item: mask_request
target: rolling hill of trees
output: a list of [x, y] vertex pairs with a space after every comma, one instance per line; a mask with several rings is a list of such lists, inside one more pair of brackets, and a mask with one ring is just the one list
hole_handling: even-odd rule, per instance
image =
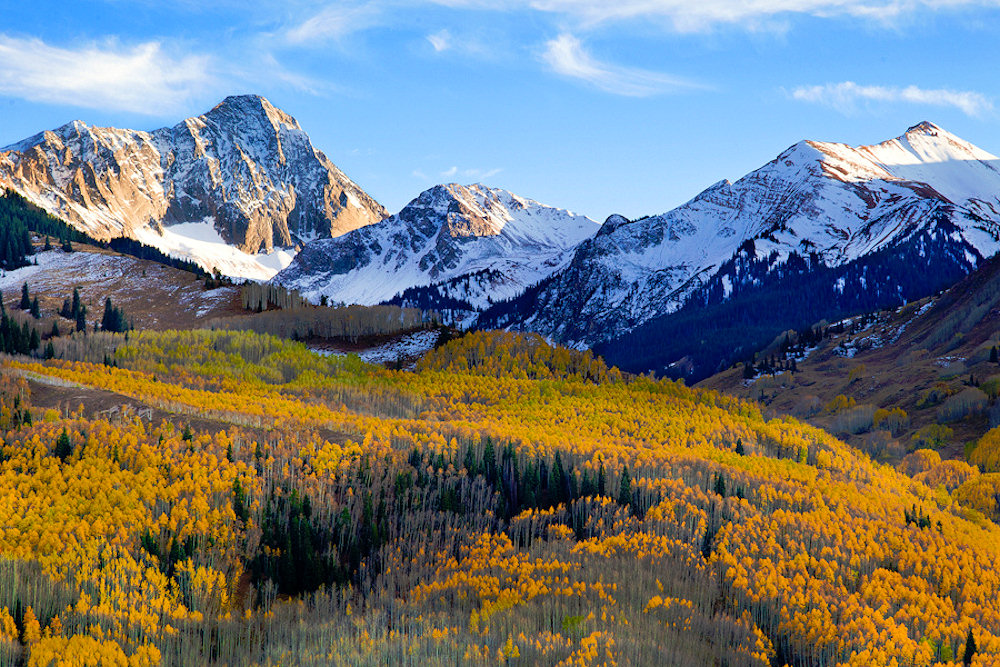
[[[354, 357], [319, 357], [296, 342], [245, 331], [139, 332], [62, 336], [57, 359], [6, 358], [0, 378], [0, 659], [7, 664], [233, 664], [892, 665], [991, 664], [1000, 654], [1000, 528], [978, 508], [976, 498], [875, 463], [828, 434], [790, 418], [765, 418], [756, 404], [666, 380], [626, 376], [586, 353], [551, 347], [539, 338], [477, 331], [443, 345], [408, 373], [367, 366]], [[73, 396], [101, 402], [77, 408], [60, 398]], [[975, 471], [985, 489], [993, 478]]]

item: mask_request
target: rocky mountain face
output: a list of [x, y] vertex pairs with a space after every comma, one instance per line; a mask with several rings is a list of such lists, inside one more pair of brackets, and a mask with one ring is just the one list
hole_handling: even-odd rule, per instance
[[[866, 289], [866, 258], [894, 259], [895, 272], [878, 287], [897, 299], [906, 298], [909, 268], [898, 263], [900, 257], [921, 257], [933, 268], [933, 252], [943, 256], [939, 276], [960, 277], [1000, 249], [1000, 159], [929, 123], [921, 123], [897, 138], [874, 146], [851, 147], [843, 144], [805, 141], [790, 147], [771, 162], [734, 183], [720, 181], [685, 204], [664, 214], [631, 221], [613, 215], [593, 238], [579, 245], [567, 267], [512, 301], [494, 306], [480, 317], [480, 326], [537, 331], [572, 346], [588, 347], [624, 337], [646, 323], [658, 320], [661, 324], [688, 303], [693, 309], [734, 299], [741, 292], [745, 298], [773, 271], [804, 258], [813, 269], [852, 266], [858, 282], [840, 282], [844, 275], [829, 273], [841, 292]], [[660, 357], [646, 366], [661, 371], [674, 360]]]
[[231, 96], [205, 114], [153, 132], [94, 127], [78, 120], [0, 150], [0, 187], [11, 189], [98, 239], [129, 236], [208, 262], [214, 258], [198, 257], [198, 243], [156, 242], [172, 225], [196, 223], [208, 229], [193, 229], [195, 242], [207, 239], [231, 245], [248, 254], [295, 247], [313, 239], [336, 236], [383, 219], [388, 213], [317, 149], [295, 119], [258, 96]]
[[482, 310], [494, 299], [510, 298], [564, 266], [575, 246], [598, 231], [599, 225], [588, 218], [482, 185], [463, 186], [453, 184], [436, 186], [422, 193], [394, 216], [333, 239], [314, 241], [303, 248], [291, 265], [274, 278], [277, 283], [299, 290], [315, 301], [324, 296], [331, 302], [376, 304], [407, 293], [407, 305], [435, 306], [433, 299], [447, 299], [453, 310]]

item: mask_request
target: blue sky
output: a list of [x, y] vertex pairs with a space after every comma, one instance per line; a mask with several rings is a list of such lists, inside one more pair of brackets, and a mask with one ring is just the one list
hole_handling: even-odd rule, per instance
[[893, 138], [921, 120], [931, 120], [987, 150], [1000, 155], [999, 2], [944, 0], [383, 0], [340, 2], [294, 0], [257, 2], [178, 0], [115, 0], [83, 2], [0, 0], [0, 146], [78, 118], [93, 124], [151, 130], [206, 111], [228, 94], [260, 93], [297, 118], [318, 148], [392, 212], [433, 184], [482, 182], [602, 220], [615, 211], [630, 217], [665, 212], [721, 178], [737, 179], [804, 137], [858, 144]]

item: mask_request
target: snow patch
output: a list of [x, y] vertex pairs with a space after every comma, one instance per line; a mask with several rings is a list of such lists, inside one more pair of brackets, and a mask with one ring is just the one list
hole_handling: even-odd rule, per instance
[[135, 237], [141, 242], [154, 247], [171, 256], [192, 260], [210, 272], [217, 271], [227, 276], [262, 281], [269, 280], [291, 263], [295, 255], [294, 251], [276, 249], [270, 253], [248, 254], [226, 243], [216, 229], [209, 217], [199, 222], [182, 223], [163, 227], [161, 232], [148, 226], [136, 230]]
[[[414, 360], [422, 356], [433, 349], [440, 335], [438, 330], [424, 330], [405, 335], [385, 343], [357, 352], [349, 353], [355, 354], [363, 361], [370, 364], [380, 364], [395, 363], [401, 361], [413, 361], [407, 369], [412, 369]], [[314, 352], [327, 356], [347, 356], [348, 352], [315, 346], [309, 348]]]

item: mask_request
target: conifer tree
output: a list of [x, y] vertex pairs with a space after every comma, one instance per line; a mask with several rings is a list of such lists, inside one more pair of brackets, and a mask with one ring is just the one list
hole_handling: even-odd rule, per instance
[[557, 452], [555, 457], [550, 475], [550, 487], [553, 503], [557, 504], [569, 502], [567, 491], [566, 475], [559, 452]]
[[722, 474], [718, 473], [716, 476], [714, 488], [714, 492], [718, 495], [722, 497], [726, 497], [726, 486], [724, 478]]
[[56, 442], [54, 454], [64, 462], [72, 453], [72, 444], [66, 429], [64, 428], [61, 433]]
[[125, 332], [131, 328], [128, 323], [123, 310], [114, 306], [109, 296], [105, 302], [100, 328], [105, 331], [116, 332]]
[[477, 474], [474, 454], [471, 443], [468, 443], [463, 460], [463, 465], [469, 476], [473, 476]]
[[971, 627], [968, 632], [963, 655], [963, 664], [967, 667], [972, 663], [974, 656], [978, 650], [973, 635]]
[[620, 488], [618, 500], [618, 504], [624, 506], [631, 506], [632, 500], [632, 484], [630, 475], [627, 466], [625, 466], [622, 471], [620, 482]]
[[495, 450], [491, 439], [487, 437], [484, 449], [482, 466], [484, 474], [488, 482], [493, 483], [496, 481], [496, 459]]
[[22, 284], [21, 297], [19, 304], [19, 309], [25, 311], [30, 310], [31, 306], [31, 302], [29, 292], [29, 288], [26, 282]]
[[86, 306], [82, 304], [78, 304], [75, 319], [76, 317], [76, 332], [86, 332]]

